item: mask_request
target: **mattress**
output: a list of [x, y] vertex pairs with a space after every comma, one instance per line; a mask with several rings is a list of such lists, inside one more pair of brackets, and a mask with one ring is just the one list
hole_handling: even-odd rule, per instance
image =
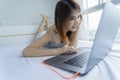
[[[0, 45], [0, 80], [64, 80], [63, 78], [58, 75], [54, 72], [49, 69], [44, 65], [42, 64], [41, 57], [22, 57], [22, 50], [30, 43], [15, 43], [17, 44], [12, 44]], [[119, 73], [120, 75], [120, 49], [119, 51], [120, 45], [115, 45], [114, 44], [113, 49], [111, 53], [106, 57], [97, 65], [87, 74], [83, 76], [80, 76], [80, 75], [73, 79], [74, 80], [120, 80]], [[73, 74], [66, 71], [53, 67], [53, 69], [54, 69], [61, 74], [62, 74], [67, 77], [72, 75]], [[91, 47], [92, 43], [83, 41], [79, 41], [78, 46], [79, 47]], [[45, 58], [47, 58], [46, 56]]]

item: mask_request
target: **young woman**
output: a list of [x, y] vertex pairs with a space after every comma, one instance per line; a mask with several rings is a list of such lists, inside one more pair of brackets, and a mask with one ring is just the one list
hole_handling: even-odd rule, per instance
[[[49, 25], [47, 17], [48, 16], [42, 15], [42, 19], [41, 24], [40, 24], [38, 29], [35, 35], [36, 36], [36, 40], [25, 48], [22, 53], [24, 57], [38, 57], [43, 56], [56, 55], [76, 52], [76, 50], [78, 38], [79, 27], [82, 20], [81, 10], [79, 5], [73, 0], [61, 0], [57, 3], [55, 11], [55, 25], [53, 25], [49, 27]], [[45, 24], [46, 26], [47, 31], [43, 31], [44, 27]]]

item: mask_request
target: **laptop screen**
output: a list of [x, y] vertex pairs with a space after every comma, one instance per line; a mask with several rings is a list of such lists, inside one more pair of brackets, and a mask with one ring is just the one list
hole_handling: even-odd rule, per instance
[[88, 71], [92, 67], [98, 63], [109, 53], [110, 53], [111, 49], [115, 39], [117, 33], [120, 25], [120, 10], [113, 5], [110, 1], [107, 1], [104, 6], [103, 12], [101, 18], [97, 31], [95, 37], [94, 42], [92, 47], [91, 52], [88, 63], [86, 70]]

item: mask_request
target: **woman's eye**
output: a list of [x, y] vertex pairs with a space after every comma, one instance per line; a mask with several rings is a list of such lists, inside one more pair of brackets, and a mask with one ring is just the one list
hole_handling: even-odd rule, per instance
[[74, 18], [70, 18], [70, 20], [74, 20]]
[[81, 16], [78, 16], [78, 20], [80, 17]]

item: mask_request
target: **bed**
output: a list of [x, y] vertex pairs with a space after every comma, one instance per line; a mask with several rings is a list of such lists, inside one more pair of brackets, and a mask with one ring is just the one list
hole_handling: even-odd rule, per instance
[[[34, 33], [36, 31], [37, 27], [37, 25], [23, 25], [19, 26], [1, 26], [0, 29], [0, 80], [65, 80], [54, 72], [49, 69], [44, 65], [42, 64], [41, 57], [22, 57], [22, 50], [29, 44], [33, 41]], [[120, 44], [114, 43], [114, 45], [112, 49], [112, 52], [106, 57], [97, 65], [87, 74], [83, 76], [80, 76], [80, 75], [74, 78], [73, 80], [120, 80], [119, 73], [120, 75]], [[78, 47], [90, 47], [92, 46], [92, 42], [88, 41], [79, 40], [78, 45]], [[73, 74], [66, 71], [53, 67], [56, 71], [66, 76], [70, 76]], [[45, 59], [50, 57], [44, 57]]]

